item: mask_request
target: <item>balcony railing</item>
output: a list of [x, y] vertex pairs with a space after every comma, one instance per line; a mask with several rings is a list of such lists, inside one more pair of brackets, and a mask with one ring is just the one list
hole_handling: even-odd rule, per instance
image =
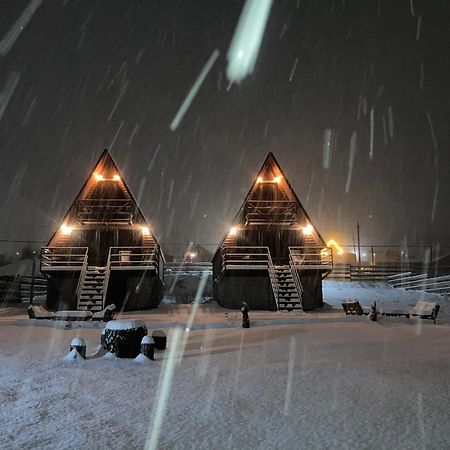
[[296, 202], [283, 200], [277, 201], [271, 201], [249, 200], [245, 206], [245, 212], [246, 222], [250, 225], [265, 225], [269, 224], [286, 225], [290, 225], [297, 222], [298, 216], [297, 214], [298, 206]]
[[268, 247], [258, 246], [229, 246], [227, 247], [223, 247], [222, 252], [222, 270], [237, 270], [241, 269], [250, 270], [266, 270], [269, 264], [270, 253]]
[[107, 267], [111, 270], [159, 270], [160, 256], [159, 248], [155, 245], [153, 246], [143, 247], [139, 246], [119, 247], [110, 247]]
[[110, 223], [119, 224], [132, 224], [133, 218], [133, 206], [131, 201], [126, 199], [85, 199], [79, 201], [78, 205], [77, 218], [78, 222], [82, 224]]
[[331, 271], [333, 267], [333, 258], [331, 249], [318, 246], [300, 246], [298, 247], [289, 247], [290, 261], [292, 266], [299, 270], [322, 270]]
[[83, 270], [87, 263], [88, 247], [46, 247], [41, 249], [41, 255], [40, 262], [41, 271], [62, 270]]

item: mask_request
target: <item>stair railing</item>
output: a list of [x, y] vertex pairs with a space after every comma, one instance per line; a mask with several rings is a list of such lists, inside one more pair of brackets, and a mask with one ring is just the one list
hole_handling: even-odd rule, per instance
[[79, 278], [76, 292], [77, 298], [77, 310], [78, 310], [81, 297], [81, 294], [87, 270], [88, 262], [88, 248], [86, 248], [86, 251], [84, 257], [83, 264], [81, 269]]
[[289, 250], [289, 263], [290, 269], [294, 282], [297, 292], [300, 303], [302, 306], [303, 296], [303, 288], [300, 277], [294, 263], [290, 249]]
[[102, 308], [103, 310], [105, 306], [106, 298], [109, 282], [111, 267], [111, 247], [110, 247], [108, 255], [107, 263], [105, 269], [104, 281], [102, 289]]
[[279, 294], [279, 290], [278, 281], [275, 271], [275, 267], [274, 267], [271, 255], [269, 248], [267, 248], [268, 262], [268, 268], [269, 276], [271, 283], [271, 285], [277, 307], [278, 307]]

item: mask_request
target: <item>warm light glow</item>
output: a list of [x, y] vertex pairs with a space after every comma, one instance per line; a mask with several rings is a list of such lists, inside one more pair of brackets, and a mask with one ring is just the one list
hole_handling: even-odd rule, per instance
[[256, 181], [256, 183], [259, 183], [257, 184], [262, 183], [263, 183], [263, 178], [260, 176], [259, 176]]
[[314, 229], [312, 225], [310, 224], [309, 224], [302, 228], [303, 233], [305, 236], [309, 236], [313, 234]]
[[272, 181], [274, 183], [280, 184], [278, 183], [280, 183], [282, 179], [282, 175], [280, 175], [275, 177], [274, 177]]
[[103, 175], [96, 173], [94, 173], [94, 176], [97, 181], [103, 181], [104, 179]]
[[121, 179], [119, 175], [115, 174], [113, 177], [113, 180], [116, 181], [120, 181]]
[[148, 227], [144, 226], [140, 229], [142, 230], [142, 234], [145, 236], [149, 236], [150, 234], [150, 229]]
[[327, 244], [328, 247], [335, 247], [339, 255], [342, 255], [344, 252], [344, 250], [339, 246], [335, 240], [329, 240]]
[[237, 232], [237, 227], [232, 227], [229, 232], [229, 235], [232, 236], [236, 236]]
[[188, 252], [186, 255], [187, 258], [194, 259], [197, 255], [197, 253], [195, 252]]
[[60, 230], [63, 235], [70, 235], [72, 232], [73, 228], [64, 224], [62, 226], [61, 224]]

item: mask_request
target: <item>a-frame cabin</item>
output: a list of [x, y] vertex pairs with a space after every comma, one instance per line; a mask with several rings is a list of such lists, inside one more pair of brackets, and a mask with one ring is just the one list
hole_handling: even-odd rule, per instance
[[138, 206], [109, 152], [105, 150], [101, 155], [93, 170], [47, 245], [41, 249], [41, 273], [48, 278], [47, 306], [56, 310], [71, 309], [97, 311], [112, 303], [122, 310], [144, 309], [158, 306], [163, 293], [164, 256], [150, 226]]
[[221, 305], [228, 308], [239, 308], [244, 299], [249, 305], [250, 309], [275, 310], [312, 309], [323, 306], [322, 287], [322, 280], [332, 269], [332, 253], [313, 224], [272, 153], [269, 153], [265, 160], [228, 233], [219, 245], [213, 259], [213, 287], [215, 300]]

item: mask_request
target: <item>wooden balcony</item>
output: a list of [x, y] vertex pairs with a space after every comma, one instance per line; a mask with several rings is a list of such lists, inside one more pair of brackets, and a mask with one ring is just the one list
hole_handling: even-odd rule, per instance
[[317, 270], [329, 272], [333, 269], [333, 258], [331, 249], [318, 246], [299, 246], [297, 247], [289, 247], [290, 261], [293, 267], [298, 270]]
[[87, 263], [88, 247], [46, 247], [41, 249], [40, 267], [41, 272], [54, 271], [81, 271], [86, 267]]
[[258, 246], [229, 246], [227, 247], [223, 247], [221, 255], [222, 257], [222, 270], [267, 270], [272, 261], [268, 247]]
[[283, 225], [290, 226], [296, 224], [298, 219], [298, 206], [296, 202], [290, 201], [269, 201], [251, 200], [246, 202], [245, 209], [244, 208], [246, 223], [248, 225]]
[[125, 199], [85, 199], [78, 202], [77, 219], [80, 224], [120, 224], [129, 225], [133, 223], [133, 206], [131, 200]]
[[154, 245], [153, 246], [141, 247], [137, 246], [121, 247], [111, 247], [109, 253], [107, 268], [111, 271], [120, 270], [153, 270], [158, 271], [160, 266], [161, 256], [158, 246]]

